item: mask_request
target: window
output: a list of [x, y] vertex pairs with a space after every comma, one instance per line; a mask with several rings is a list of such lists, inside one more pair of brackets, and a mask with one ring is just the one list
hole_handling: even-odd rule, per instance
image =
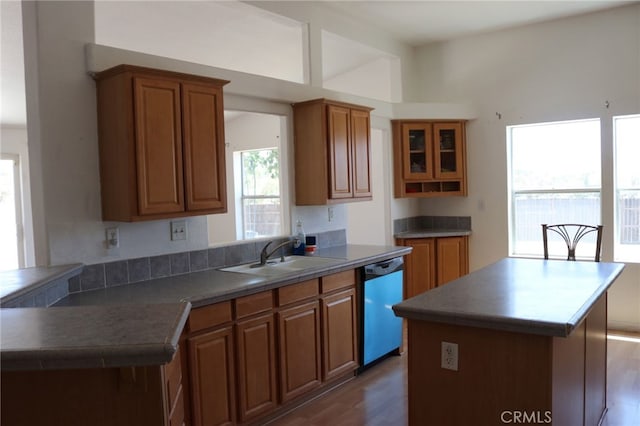
[[[542, 256], [543, 250], [541, 224], [568, 223], [600, 224], [601, 200], [600, 121], [596, 119], [513, 126], [507, 127], [507, 140], [509, 184], [509, 251], [511, 256]], [[595, 250], [595, 234], [589, 234], [581, 242], [576, 253], [577, 257], [590, 257]], [[566, 249], [559, 237], [549, 236], [550, 257], [566, 256]]]
[[245, 151], [240, 152], [242, 189], [240, 198], [241, 202], [242, 228], [241, 239], [247, 239], [281, 235], [283, 228], [283, 218], [281, 213], [279, 152], [277, 148]]
[[640, 168], [638, 164], [640, 157], [640, 115], [614, 117], [613, 122], [615, 160], [615, 190], [614, 259], [618, 261], [640, 261]]
[[0, 252], [3, 254], [0, 257], [0, 270], [4, 270], [17, 269], [24, 266], [24, 261], [22, 257], [23, 243], [21, 234], [19, 234], [21, 218], [21, 209], [20, 190], [18, 174], [18, 157], [5, 154], [0, 158], [0, 225]]

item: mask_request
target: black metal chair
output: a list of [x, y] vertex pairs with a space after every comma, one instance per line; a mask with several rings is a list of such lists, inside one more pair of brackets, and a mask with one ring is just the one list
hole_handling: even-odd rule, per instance
[[595, 262], [599, 262], [600, 260], [603, 225], [599, 225], [595, 226], [579, 224], [558, 224], [552, 225], [542, 224], [544, 252], [544, 259], [549, 259], [548, 248], [548, 230], [558, 234], [563, 238], [568, 250], [567, 261], [576, 261], [575, 255], [576, 247], [579, 241], [586, 235], [590, 233], [596, 232], [596, 245]]

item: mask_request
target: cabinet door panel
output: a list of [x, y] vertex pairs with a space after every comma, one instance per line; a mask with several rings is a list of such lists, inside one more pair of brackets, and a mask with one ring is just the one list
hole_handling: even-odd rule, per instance
[[433, 125], [434, 141], [434, 157], [436, 166], [434, 169], [435, 177], [439, 179], [458, 179], [463, 177], [463, 160], [462, 127], [462, 123], [436, 123]]
[[320, 385], [321, 381], [320, 324], [320, 315], [319, 302], [315, 301], [304, 305], [282, 310], [278, 314], [280, 361], [280, 389], [281, 401], [285, 402], [298, 396]]
[[427, 123], [404, 123], [402, 126], [403, 178], [407, 179], [433, 180], [434, 177], [433, 164], [434, 166], [432, 130], [431, 124]]
[[240, 405], [240, 420], [244, 421], [265, 413], [276, 407], [277, 402], [276, 389], [276, 370], [274, 320], [272, 313], [252, 319], [240, 322], [236, 326], [237, 345], [238, 379]]
[[370, 156], [370, 123], [369, 112], [351, 109], [351, 135], [353, 158], [353, 187], [354, 197], [371, 197]]
[[355, 288], [322, 298], [322, 322], [323, 344], [323, 377], [325, 381], [354, 369], [358, 367], [357, 332], [356, 301]]
[[225, 157], [223, 136], [224, 122], [222, 115], [223, 106], [222, 99], [222, 90], [216, 87], [192, 84], [182, 84], [182, 91], [185, 177], [186, 189], [186, 204], [188, 210], [215, 210], [219, 212], [226, 212], [225, 165]]
[[188, 339], [190, 383], [191, 388], [192, 420], [194, 426], [234, 424], [235, 420], [235, 384], [233, 346], [233, 331], [231, 326], [194, 337]]
[[468, 273], [468, 266], [466, 242], [466, 237], [449, 237], [447, 238], [439, 238], [436, 240], [437, 260], [437, 285], [443, 285]]
[[410, 246], [413, 248], [412, 252], [405, 257], [406, 261], [405, 268], [405, 297], [410, 298], [436, 287], [436, 264], [435, 239], [412, 239], [406, 240], [400, 245]]
[[330, 199], [351, 198], [353, 194], [351, 178], [351, 148], [349, 139], [350, 137], [350, 109], [333, 105], [327, 106], [328, 118], [329, 171]]
[[184, 210], [181, 115], [180, 106], [180, 86], [178, 82], [158, 79], [134, 78], [134, 85], [137, 169], [138, 205], [140, 215], [180, 212]]

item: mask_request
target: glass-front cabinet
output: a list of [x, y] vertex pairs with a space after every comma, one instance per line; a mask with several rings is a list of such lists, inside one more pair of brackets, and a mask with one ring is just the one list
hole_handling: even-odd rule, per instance
[[462, 178], [463, 174], [462, 165], [462, 123], [434, 123], [433, 128], [433, 133], [435, 138], [434, 151], [437, 167], [435, 171], [435, 178]]
[[452, 120], [437, 121], [431, 120], [392, 120], [394, 151], [394, 188], [396, 197], [422, 197], [456, 195], [466, 195], [465, 137], [464, 128], [464, 121]]
[[431, 124], [427, 123], [407, 123], [402, 126], [402, 137], [407, 142], [403, 144], [403, 175], [405, 179], [433, 179], [434, 175], [433, 164], [433, 141]]

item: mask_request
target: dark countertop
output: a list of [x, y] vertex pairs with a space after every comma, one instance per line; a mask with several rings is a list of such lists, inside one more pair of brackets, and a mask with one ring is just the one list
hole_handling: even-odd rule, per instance
[[348, 245], [323, 249], [319, 249], [314, 257], [321, 257], [335, 259], [331, 264], [315, 267], [278, 277], [266, 277], [240, 273], [226, 272], [219, 270], [209, 270], [150, 280], [139, 283], [71, 294], [54, 305], [57, 306], [71, 306], [142, 303], [173, 303], [187, 300], [194, 308], [296, 283], [329, 274], [355, 268], [410, 253], [411, 247], [390, 246]]
[[35, 267], [6, 271], [0, 271], [0, 304], [4, 304], [25, 294], [58, 279], [70, 277], [79, 274], [82, 270], [83, 264], [70, 264], [64, 265], [41, 267]]
[[54, 308], [16, 308], [0, 310], [2, 337], [1, 362], [3, 370], [25, 370], [111, 367], [162, 364], [171, 361], [178, 345], [178, 341], [190, 309], [189, 303], [183, 303], [110, 306], [94, 306]]
[[396, 315], [410, 319], [503, 330], [532, 334], [566, 337], [579, 325], [594, 304], [608, 289], [623, 270], [624, 264], [614, 263], [506, 258], [442, 286], [426, 292], [393, 306]]
[[[411, 247], [387, 246], [349, 245], [318, 250], [316, 257], [327, 257], [335, 260], [326, 265], [295, 272], [277, 278], [214, 270], [208, 270], [104, 289], [71, 294], [49, 308], [20, 308], [2, 309], [0, 341], [1, 369], [69, 368], [109, 366], [149, 365], [167, 363], [175, 353], [174, 337], [180, 334], [191, 307], [202, 306], [295, 283], [333, 273], [355, 268], [410, 253]], [[151, 333], [150, 328], [158, 328]]]
[[418, 238], [433, 238], [446, 237], [467, 236], [471, 235], [471, 230], [455, 229], [419, 229], [415, 230], [410, 230], [402, 232], [396, 233], [393, 237], [399, 239]]

